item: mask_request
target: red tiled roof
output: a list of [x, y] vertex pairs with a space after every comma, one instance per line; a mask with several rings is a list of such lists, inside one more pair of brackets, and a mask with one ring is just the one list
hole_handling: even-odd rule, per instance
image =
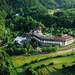
[[54, 40], [58, 41], [62, 41], [63, 42], [68, 41], [72, 39], [73, 39], [73, 37], [68, 35], [67, 36], [57, 37], [54, 38]]
[[38, 34], [34, 34], [34, 36], [42, 40], [53, 41], [58, 41], [63, 42], [68, 41], [73, 39], [73, 37], [69, 35], [65, 35], [61, 37], [57, 36], [58, 37], [48, 37], [50, 36], [46, 37], [48, 36], [43, 36]]

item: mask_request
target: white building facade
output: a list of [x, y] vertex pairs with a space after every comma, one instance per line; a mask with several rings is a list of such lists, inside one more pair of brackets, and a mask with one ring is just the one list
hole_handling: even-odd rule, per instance
[[37, 40], [41, 45], [50, 45], [51, 44], [56, 45], [65, 46], [73, 43], [74, 42], [74, 38], [72, 36], [68, 35], [67, 34], [59, 37], [59, 36], [52, 37], [43, 35], [42, 32], [37, 30], [38, 31], [34, 31], [33, 36], [33, 38]]

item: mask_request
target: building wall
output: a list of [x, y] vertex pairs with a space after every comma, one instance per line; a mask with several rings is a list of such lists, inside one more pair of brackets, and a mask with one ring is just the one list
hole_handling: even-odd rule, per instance
[[68, 45], [74, 42], [74, 39], [72, 39], [70, 40], [65, 42], [65, 45]]
[[74, 39], [71, 39], [64, 42], [60, 41], [51, 41], [41, 40], [38, 38], [34, 36], [33, 38], [37, 40], [40, 44], [47, 45], [53, 44], [57, 45], [64, 46], [68, 45], [74, 42]]
[[41, 40], [36, 37], [32, 37], [35, 39], [41, 44], [45, 45], [49, 45], [51, 44], [63, 46], [66, 44], [63, 42], [55, 41], [51, 41]]

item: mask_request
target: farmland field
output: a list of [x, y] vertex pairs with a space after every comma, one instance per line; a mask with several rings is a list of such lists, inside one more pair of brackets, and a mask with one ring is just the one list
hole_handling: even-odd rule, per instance
[[59, 52], [55, 53], [46, 54], [42, 54], [34, 56], [23, 56], [25, 55], [21, 56], [16, 56], [10, 58], [13, 60], [11, 61], [17, 65], [15, 66], [19, 66], [18, 67], [23, 65], [23, 64], [32, 62], [33, 61], [38, 60], [36, 61], [42, 60], [48, 58], [46, 59], [53, 57], [61, 56], [65, 56], [75, 54], [75, 51], [70, 51], [72, 52], [66, 52], [62, 53], [64, 52], [58, 53]]
[[16, 57], [16, 55], [14, 59], [14, 57], [12, 57], [12, 61], [17, 70], [17, 71], [22, 72], [24, 71], [23, 68], [28, 66], [28, 68], [29, 66], [32, 72], [34, 69], [34, 71], [39, 73], [39, 75], [50, 75], [48, 74], [55, 75], [59, 75], [57, 74], [62, 75], [64, 75], [61, 71], [63, 67], [64, 64], [67, 68], [67, 66], [71, 66], [75, 64], [75, 55], [70, 52], [66, 52], [68, 53], [64, 53], [58, 54], [59, 53], [54, 53], [43, 55], [29, 56], [25, 57], [27, 56], [22, 56]]

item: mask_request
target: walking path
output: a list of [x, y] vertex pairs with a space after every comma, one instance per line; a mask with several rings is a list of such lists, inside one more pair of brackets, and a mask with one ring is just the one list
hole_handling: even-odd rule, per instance
[[71, 48], [73, 49], [64, 50], [62, 51], [54, 52], [60, 54], [60, 53], [64, 54], [63, 53], [71, 52], [75, 51], [75, 48]]

